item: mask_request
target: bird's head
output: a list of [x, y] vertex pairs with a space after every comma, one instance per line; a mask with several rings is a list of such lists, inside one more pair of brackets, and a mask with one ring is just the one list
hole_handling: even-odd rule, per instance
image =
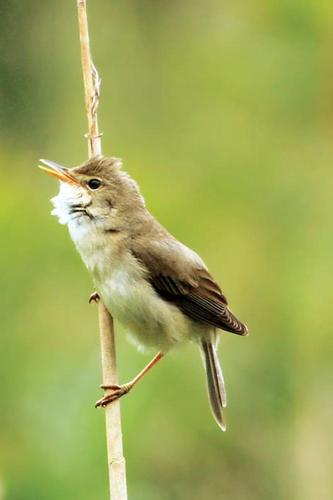
[[79, 224], [91, 222], [106, 229], [122, 230], [133, 216], [144, 209], [144, 200], [135, 181], [121, 170], [121, 159], [97, 156], [78, 166], [70, 169], [48, 160], [40, 160], [40, 168], [60, 181], [60, 190], [57, 196], [51, 199], [54, 206], [52, 213], [57, 216], [61, 224]]

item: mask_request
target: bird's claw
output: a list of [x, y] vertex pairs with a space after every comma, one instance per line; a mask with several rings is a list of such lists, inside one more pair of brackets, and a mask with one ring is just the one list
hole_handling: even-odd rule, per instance
[[98, 303], [100, 301], [100, 297], [98, 293], [96, 292], [94, 292], [90, 295], [89, 300], [89, 304], [91, 304], [93, 302]]
[[95, 403], [95, 408], [100, 408], [98, 407], [104, 408], [109, 404], [110, 404], [129, 392], [133, 385], [129, 384], [125, 384], [123, 385], [101, 385], [100, 387], [105, 390], [111, 390], [112, 392], [106, 395]]

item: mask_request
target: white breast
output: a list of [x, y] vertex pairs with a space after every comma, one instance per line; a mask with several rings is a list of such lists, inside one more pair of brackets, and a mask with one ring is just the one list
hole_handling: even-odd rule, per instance
[[117, 267], [109, 272], [105, 272], [104, 277], [97, 285], [106, 305], [115, 318], [127, 327], [130, 334], [142, 347], [151, 347], [165, 352], [176, 343], [189, 338], [189, 322], [178, 309], [160, 298], [145, 279], [133, 256], [127, 255]]
[[93, 277], [96, 288], [110, 312], [118, 320], [127, 328], [130, 335], [142, 348], [152, 348], [159, 350], [166, 351], [176, 343], [189, 339], [191, 324], [187, 318], [175, 307], [160, 298], [145, 278], [144, 272], [138, 262], [122, 244], [121, 236], [106, 235], [88, 221], [79, 225], [77, 220], [74, 224], [69, 224], [70, 234], [85, 263]]

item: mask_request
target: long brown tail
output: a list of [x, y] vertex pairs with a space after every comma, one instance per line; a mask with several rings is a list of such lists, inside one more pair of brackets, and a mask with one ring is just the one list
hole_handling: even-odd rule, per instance
[[226, 393], [223, 376], [216, 350], [216, 343], [210, 340], [202, 339], [201, 342], [201, 348], [203, 355], [204, 362], [206, 370], [208, 391], [211, 408], [216, 421], [220, 428], [224, 431], [226, 430], [226, 425], [223, 416], [223, 409], [227, 406]]

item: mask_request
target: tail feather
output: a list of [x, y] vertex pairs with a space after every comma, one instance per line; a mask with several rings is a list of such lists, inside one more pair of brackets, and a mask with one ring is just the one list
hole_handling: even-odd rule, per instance
[[226, 429], [226, 425], [223, 416], [223, 410], [227, 405], [225, 385], [221, 368], [217, 355], [215, 343], [210, 340], [201, 340], [201, 347], [203, 355], [207, 378], [207, 383], [210, 403], [213, 414], [218, 424], [224, 432]]

